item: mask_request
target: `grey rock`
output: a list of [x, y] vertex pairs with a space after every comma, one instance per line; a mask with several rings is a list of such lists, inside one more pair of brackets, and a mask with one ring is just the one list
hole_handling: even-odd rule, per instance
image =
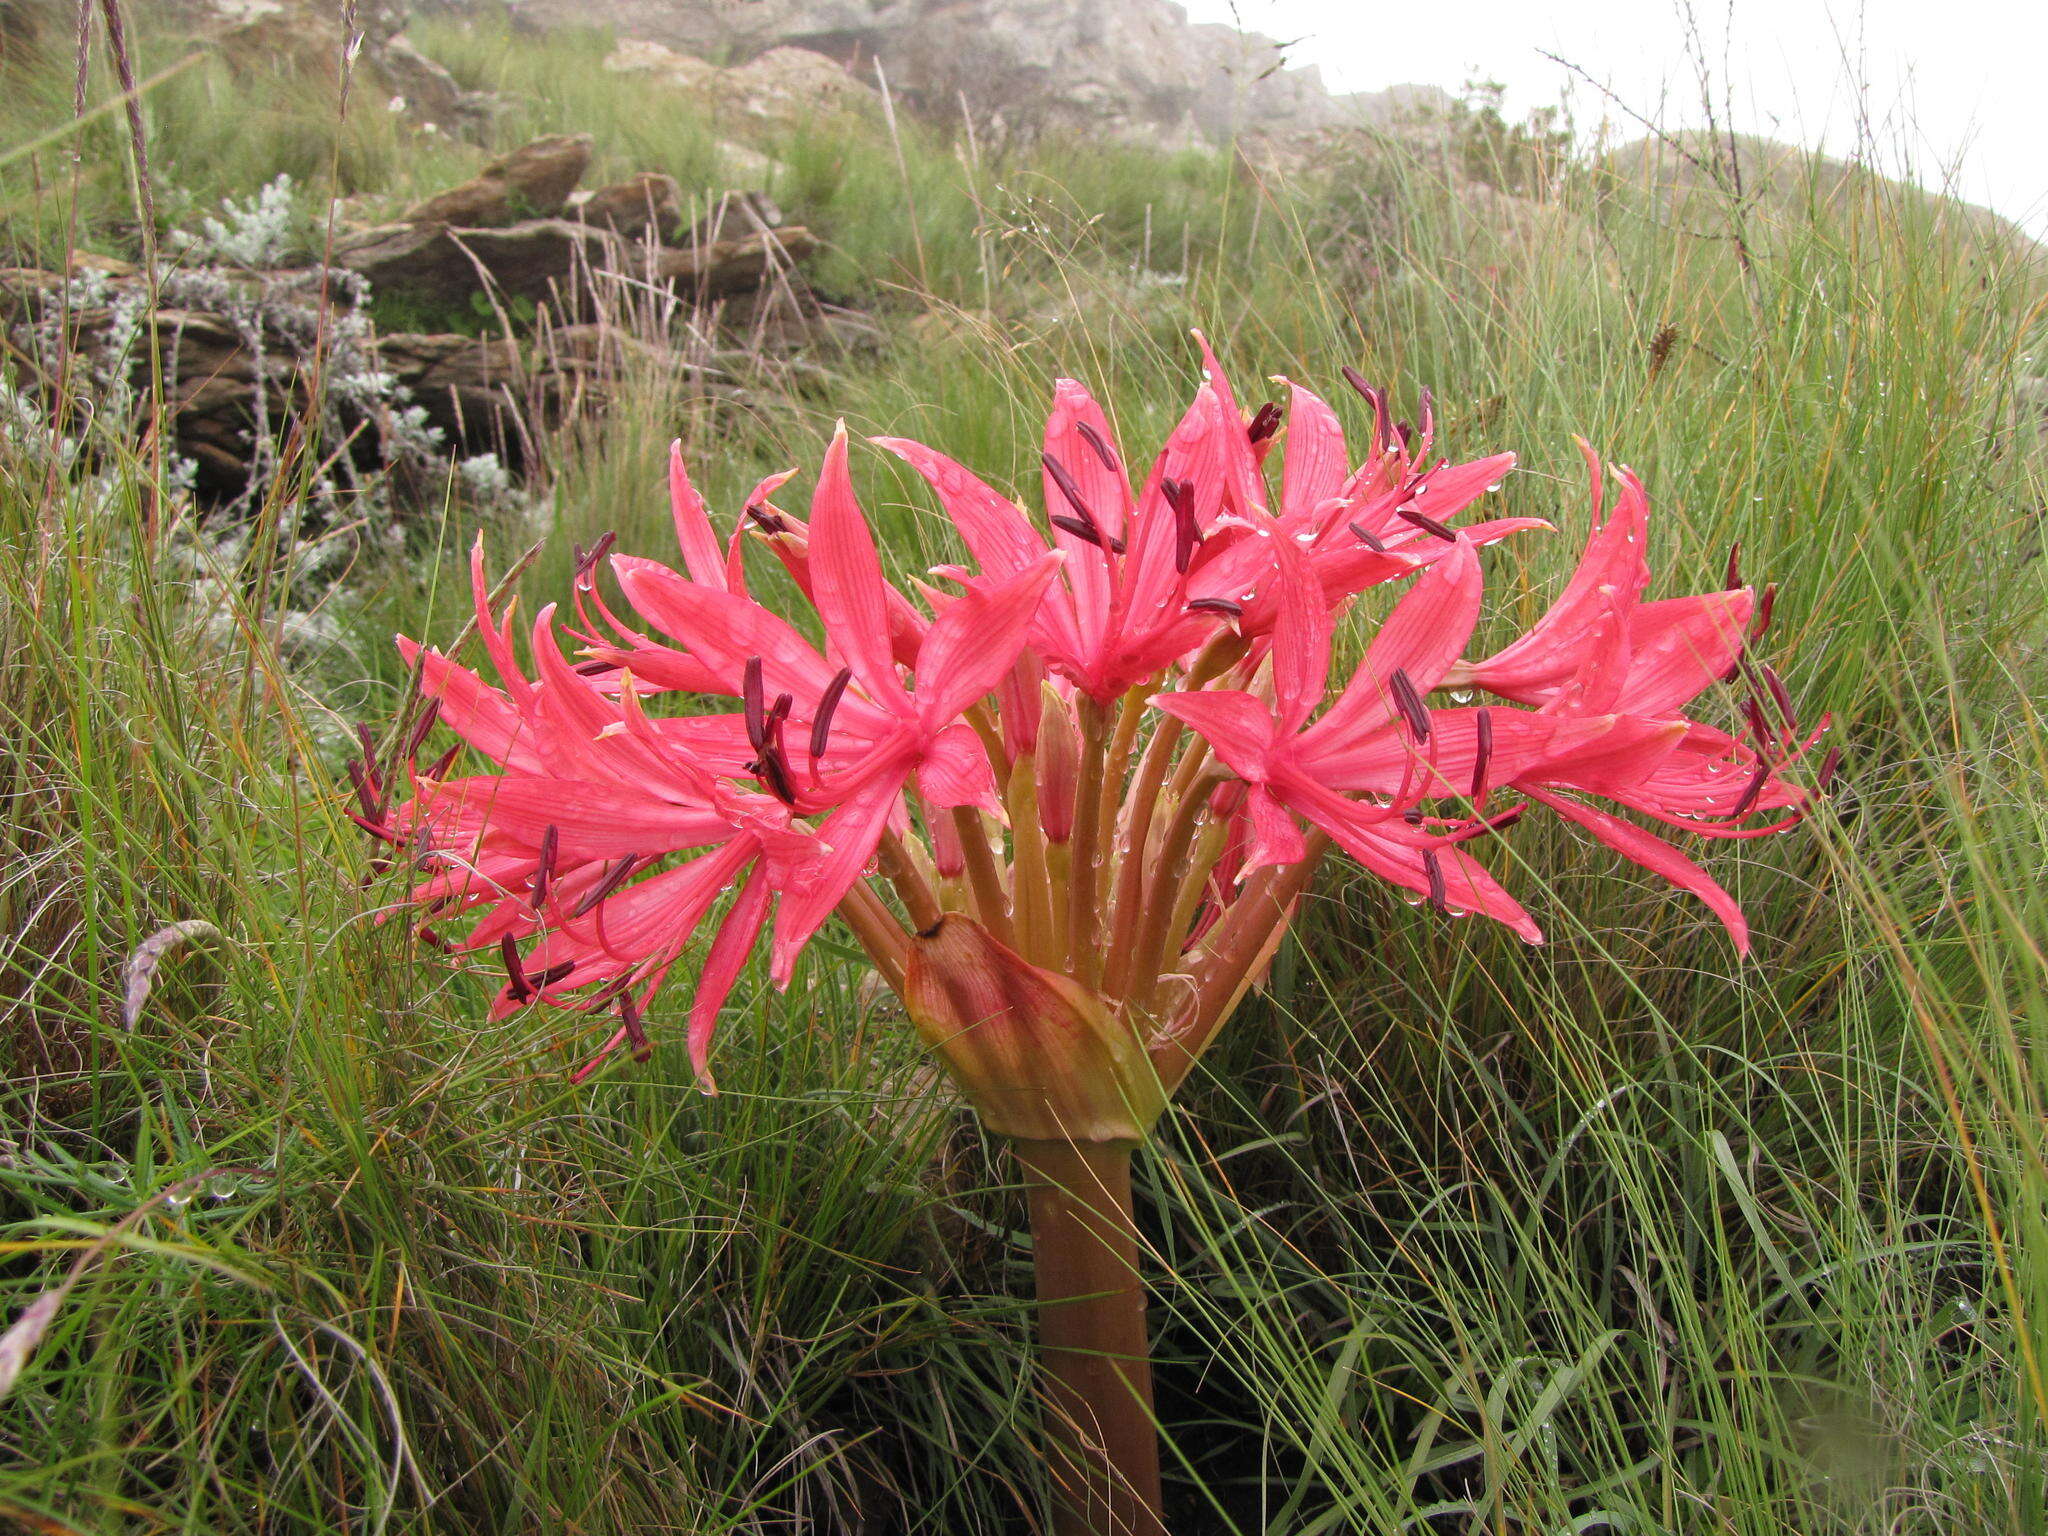
[[571, 198], [569, 213], [585, 223], [609, 228], [621, 235], [662, 240], [673, 234], [683, 218], [680, 186], [672, 176], [656, 172], [644, 172], [633, 177]]
[[440, 223], [471, 230], [508, 225], [524, 220], [547, 219], [559, 214], [588, 166], [594, 142], [589, 134], [547, 136], [533, 141], [488, 164], [475, 178], [429, 197], [405, 212], [405, 222], [424, 224]]
[[[679, 86], [761, 116], [787, 115], [790, 97], [811, 112], [874, 96], [878, 62], [893, 92], [930, 113], [956, 116], [964, 110], [981, 122], [1020, 131], [1040, 123], [1109, 131], [1141, 140], [1173, 144], [1245, 134], [1295, 135], [1388, 120], [1442, 96], [1431, 87], [1398, 86], [1381, 93], [1333, 96], [1314, 67], [1289, 67], [1282, 43], [1226, 26], [1192, 24], [1174, 0], [768, 0], [518, 0], [514, 14], [538, 25], [607, 24], [623, 39], [610, 60], [613, 68], [655, 70]], [[723, 68], [703, 62], [707, 57], [742, 61]]]

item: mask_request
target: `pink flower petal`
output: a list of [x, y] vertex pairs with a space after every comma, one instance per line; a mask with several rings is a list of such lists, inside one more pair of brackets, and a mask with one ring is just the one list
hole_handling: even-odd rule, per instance
[[1743, 913], [1732, 897], [1689, 857], [1665, 841], [1628, 822], [1577, 801], [1532, 788], [1526, 793], [1592, 832], [1597, 839], [1623, 857], [1699, 897], [1723, 921], [1739, 953], [1748, 954], [1750, 947], [1749, 929]]
[[688, 1020], [688, 1047], [691, 1064], [702, 1092], [715, 1095], [716, 1087], [708, 1066], [709, 1050], [719, 1013], [756, 942], [764, 924], [772, 892], [758, 861], [748, 874], [738, 896], [720, 926], [697, 979]]
[[847, 663], [878, 705], [898, 712], [906, 703], [889, 644], [890, 625], [887, 592], [872, 534], [856, 500], [848, 473], [846, 437], [843, 424], [835, 433], [827, 451], [812, 504], [809, 556], [816, 607], [823, 621], [830, 649]]
[[726, 560], [712, 527], [705, 504], [689, 478], [679, 439], [670, 444], [669, 483], [672, 515], [678, 544], [691, 581], [723, 591], [728, 587]]
[[1154, 697], [1155, 706], [1181, 720], [1209, 743], [1220, 759], [1242, 777], [1254, 782], [1266, 779], [1275, 738], [1275, 722], [1269, 706], [1251, 694], [1233, 690], [1206, 690], [1198, 692], [1168, 693]]

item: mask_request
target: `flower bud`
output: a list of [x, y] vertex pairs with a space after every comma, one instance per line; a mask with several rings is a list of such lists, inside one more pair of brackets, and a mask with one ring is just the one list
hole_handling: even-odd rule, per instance
[[1049, 843], [1066, 844], [1073, 834], [1079, 765], [1080, 745], [1071, 704], [1048, 682], [1042, 686], [1042, 710], [1039, 727], [1037, 761], [1038, 782], [1037, 795], [1042, 828]]

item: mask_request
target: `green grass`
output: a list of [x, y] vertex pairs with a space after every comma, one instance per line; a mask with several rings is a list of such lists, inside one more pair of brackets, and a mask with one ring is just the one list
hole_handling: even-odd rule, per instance
[[[1800, 834], [1710, 855], [1751, 912], [1758, 953], [1739, 962], [1709, 918], [1559, 831], [1529, 827], [1508, 848], [1554, 941], [1536, 952], [1335, 874], [1142, 1167], [1176, 1532], [2033, 1533], [2045, 1527], [2048, 996], [2041, 468], [2011, 395], [2020, 355], [2040, 345], [2041, 276], [1999, 241], [1875, 180], [1753, 211], [1747, 284], [1728, 241], [1690, 237], [1636, 191], [1575, 172], [1536, 203], [1475, 204], [1389, 151], [1355, 168], [1261, 180], [1221, 159], [1054, 145], [975, 157], [938, 128], [905, 126], [903, 165], [879, 130], [787, 142], [776, 192], [830, 241], [821, 280], [889, 317], [879, 356], [833, 363], [829, 389], [729, 413], [657, 379], [550, 451], [552, 532], [522, 589], [529, 604], [560, 593], [573, 540], [662, 553], [664, 443], [682, 432], [721, 510], [767, 468], [815, 463], [833, 419], [911, 433], [1022, 484], [1051, 375], [1088, 379], [1134, 442], [1158, 438], [1191, 386], [1190, 324], [1206, 328], [1243, 384], [1277, 372], [1332, 389], [1340, 365], [1439, 392], [1451, 452], [1520, 448], [1502, 510], [1554, 516], [1564, 531], [1493, 562], [1502, 623], [1533, 617], [1584, 529], [1575, 432], [1649, 478], [1662, 591], [1710, 585], [1737, 538], [1748, 570], [1783, 584], [1769, 652], [1808, 711], [1834, 713], [1849, 790]], [[334, 785], [350, 728], [391, 719], [403, 685], [388, 633], [455, 634], [472, 515], [458, 506], [328, 600], [332, 638], [285, 650], [272, 549], [218, 572], [149, 520], [144, 467], [106, 443], [108, 498], [62, 482], [17, 444], [0, 464], [0, 906], [0, 1317], [10, 1317], [143, 1199], [174, 1189], [91, 1262], [0, 1418], [0, 1525], [97, 1532], [1022, 1532], [1035, 1499], [1021, 1200], [840, 943], [816, 946], [787, 996], [745, 982], [722, 1030], [717, 1100], [697, 1097], [667, 1019], [653, 1063], [564, 1084], [594, 1029], [572, 1016], [484, 1023], [487, 983], [448, 971], [375, 919], [403, 882], [373, 875]], [[393, 200], [439, 184], [488, 145], [421, 162], [385, 121], [332, 127], [320, 103], [221, 87], [210, 64], [151, 96], [156, 166], [197, 208], [277, 174]], [[590, 128], [608, 166], [715, 179], [722, 131], [601, 72], [602, 38], [534, 45], [438, 25], [424, 39], [469, 83], [526, 91], [496, 133]], [[947, 547], [930, 503], [872, 455], [857, 466], [894, 565], [916, 571]], [[100, 123], [82, 176], [81, 225], [118, 249], [127, 180], [119, 134]], [[188, 917], [224, 935], [173, 951], [135, 1028], [121, 1024], [122, 967], [137, 942]], [[62, 238], [68, 167], [45, 151], [37, 196], [6, 205], [18, 240]], [[38, 76], [5, 100], [7, 143], [57, 122], [69, 86]], [[486, 530], [499, 569], [534, 536], [504, 517]], [[1133, 274], [1150, 204], [1158, 282]]]

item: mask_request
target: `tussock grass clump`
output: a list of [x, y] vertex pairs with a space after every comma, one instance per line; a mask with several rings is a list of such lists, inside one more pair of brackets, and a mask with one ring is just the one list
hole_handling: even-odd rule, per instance
[[[1706, 918], [1562, 833], [1509, 845], [1584, 924], [1539, 950], [1339, 884], [1318, 893], [1263, 995], [1142, 1165], [1175, 1531], [2012, 1532], [2043, 1528], [2048, 1152], [2043, 1136], [2048, 737], [2043, 728], [2043, 466], [2013, 393], [2040, 341], [2041, 268], [2011, 236], [1872, 177], [1743, 208], [1746, 259], [1616, 170], [1567, 166], [1524, 195], [1446, 182], [1435, 162], [1376, 150], [1371, 197], [1338, 172], [1260, 173], [1227, 158], [1045, 144], [994, 151], [906, 122], [899, 137], [789, 132], [770, 188], [832, 244], [819, 283], [883, 311], [887, 341], [820, 389], [720, 411], [657, 379], [552, 452], [544, 506], [487, 527], [495, 570], [548, 534], [521, 587], [531, 604], [562, 592], [572, 541], [663, 553], [662, 451], [680, 431], [722, 512], [764, 471], [815, 459], [834, 418], [918, 436], [1014, 485], [1029, 483], [1049, 377], [1067, 371], [1121, 406], [1128, 441], [1163, 431], [1192, 374], [1184, 329], [1201, 323], [1242, 378], [1280, 372], [1332, 389], [1340, 367], [1439, 395], [1451, 452], [1523, 451], [1498, 507], [1561, 523], [1509, 618], [1533, 618], [1584, 532], [1576, 433], [1643, 473], [1663, 512], [1659, 570], [1707, 577], [1740, 540], [1745, 571], [1780, 582], [1775, 645], [1803, 711], [1834, 714], [1847, 786], [1801, 835], [1715, 850], [1759, 937], [1741, 964]], [[397, 554], [364, 554], [313, 627], [287, 621], [273, 546], [210, 554], [128, 444], [90, 441], [91, 476], [59, 474], [26, 427], [0, 453], [0, 1223], [0, 1320], [87, 1263], [0, 1412], [0, 1519], [88, 1531], [1012, 1531], [1039, 1502], [1015, 1275], [1022, 1209], [892, 1019], [822, 944], [787, 996], [743, 982], [707, 1101], [658, 1016], [654, 1062], [568, 1089], [589, 1025], [553, 1016], [484, 1023], [488, 991], [377, 921], [406, 878], [373, 870], [336, 779], [356, 723], [386, 731], [405, 701], [391, 630], [450, 641], [461, 625], [471, 515], [460, 511]], [[147, 120], [165, 204], [210, 208], [275, 177], [393, 202], [443, 184], [496, 144], [426, 150], [387, 120], [224, 77], [209, 62], [152, 89]], [[602, 38], [531, 39], [439, 22], [421, 36], [467, 83], [511, 94], [496, 134], [592, 130], [607, 162], [716, 187], [725, 128], [602, 68]], [[125, 150], [111, 116], [87, 127], [77, 182], [59, 148], [1, 166], [12, 238], [44, 253], [71, 228], [111, 249], [133, 229]], [[855, 471], [898, 571], [953, 555], [923, 494], [875, 457]], [[69, 81], [24, 73], [0, 99], [0, 142], [25, 144], [68, 112]], [[198, 917], [221, 933], [169, 953], [133, 1026], [121, 1015], [128, 955], [166, 924]]]

